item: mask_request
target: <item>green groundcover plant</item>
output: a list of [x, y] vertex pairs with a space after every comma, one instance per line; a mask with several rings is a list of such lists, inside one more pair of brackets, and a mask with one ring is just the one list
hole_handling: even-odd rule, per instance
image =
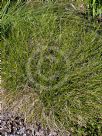
[[102, 66], [102, 34], [98, 33], [101, 28], [99, 24], [94, 22], [89, 22], [85, 19], [79, 16], [69, 7], [64, 3], [39, 3], [38, 1], [37, 5], [32, 6], [19, 3], [14, 6], [8, 8], [10, 3], [6, 4], [2, 11], [1, 28], [1, 40], [0, 44], [2, 51], [2, 78], [3, 82], [2, 85], [6, 90], [11, 91], [19, 91], [23, 89], [27, 85], [31, 87], [39, 96], [45, 108], [45, 112], [48, 114], [52, 111], [54, 115], [56, 121], [58, 125], [60, 124], [67, 130], [72, 132], [76, 136], [76, 135], [80, 136], [84, 135], [91, 136], [95, 135], [97, 136], [101, 136], [102, 132], [102, 128], [101, 124], [102, 118]]

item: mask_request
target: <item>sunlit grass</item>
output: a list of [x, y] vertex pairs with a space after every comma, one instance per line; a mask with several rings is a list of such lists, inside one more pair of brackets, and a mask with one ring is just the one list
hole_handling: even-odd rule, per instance
[[[45, 109], [45, 113], [49, 116], [51, 110], [56, 122], [61, 125], [67, 130], [72, 131], [73, 135], [91, 135], [96, 134], [101, 135], [101, 127], [100, 123], [102, 118], [101, 119], [102, 109], [102, 101], [101, 96], [102, 92], [102, 40], [101, 36], [97, 32], [98, 29], [101, 29], [98, 23], [92, 22], [88, 22], [84, 17], [80, 18], [69, 6], [66, 11], [66, 5], [64, 4], [62, 5], [58, 3], [45, 3], [47, 4], [42, 4], [36, 8], [22, 5], [16, 9], [12, 7], [11, 9], [2, 16], [1, 25], [2, 23], [1, 35], [2, 39], [1, 43], [2, 53], [2, 71], [3, 87], [9, 91], [19, 91], [23, 89], [26, 85], [31, 87], [38, 94], [40, 99], [43, 104]], [[42, 56], [44, 57], [51, 56], [57, 57], [52, 64], [47, 57], [41, 62], [41, 66], [37, 67], [37, 63]], [[35, 82], [32, 82], [29, 77], [29, 73], [27, 64], [30, 57], [32, 58], [30, 65], [32, 77]], [[39, 77], [36, 69], [40, 67], [42, 75], [48, 79], [47, 81], [44, 80], [43, 76]], [[55, 77], [50, 82], [49, 77], [55, 73]], [[32, 54], [35, 54], [37, 49], [41, 50], [36, 55], [32, 57]], [[55, 62], [58, 58], [59, 62], [57, 63]], [[51, 46], [53, 51], [49, 50]], [[61, 80], [61, 84], [57, 84], [60, 82]], [[41, 85], [37, 85], [38, 82]], [[54, 88], [55, 85], [59, 85]], [[42, 53], [40, 56], [40, 52]]]

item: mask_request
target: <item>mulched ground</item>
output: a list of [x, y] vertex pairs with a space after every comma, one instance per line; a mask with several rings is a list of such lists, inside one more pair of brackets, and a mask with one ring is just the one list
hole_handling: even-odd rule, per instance
[[9, 113], [5, 113], [5, 115], [4, 113], [2, 117], [0, 114], [0, 136], [58, 136], [58, 132], [51, 131], [47, 126], [46, 129], [41, 126], [41, 123], [37, 122], [36, 121], [35, 125], [27, 125], [27, 124], [24, 119], [23, 117], [18, 116], [14, 116]]

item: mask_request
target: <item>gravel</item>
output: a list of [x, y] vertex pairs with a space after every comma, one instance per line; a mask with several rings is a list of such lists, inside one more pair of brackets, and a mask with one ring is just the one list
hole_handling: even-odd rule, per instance
[[58, 136], [58, 132], [53, 131], [48, 128], [49, 127], [43, 128], [40, 122], [36, 122], [35, 124], [31, 124], [30, 126], [26, 123], [23, 117], [19, 116], [14, 116], [9, 113], [5, 113], [5, 115], [4, 113], [2, 117], [0, 114], [0, 136]]

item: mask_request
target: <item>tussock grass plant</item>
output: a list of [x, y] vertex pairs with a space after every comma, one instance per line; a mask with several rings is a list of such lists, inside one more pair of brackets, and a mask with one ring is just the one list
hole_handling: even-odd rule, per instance
[[89, 136], [94, 135], [100, 136], [102, 133], [101, 127], [102, 113], [102, 97], [101, 99], [102, 91], [102, 35], [97, 34], [97, 29], [101, 28], [96, 22], [92, 23], [78, 16], [71, 10], [66, 11], [65, 5], [61, 5], [58, 3], [51, 3], [42, 4], [36, 8], [34, 8], [28, 5], [20, 6], [15, 10], [12, 8], [3, 16], [1, 21], [2, 27], [1, 35], [2, 37], [1, 45], [2, 51], [2, 78], [3, 82], [2, 86], [9, 91], [19, 91], [23, 89], [25, 85], [30, 86], [38, 94], [40, 99], [44, 106], [46, 115], [50, 116], [49, 115], [51, 110], [53, 112], [54, 118], [58, 126], [61, 125], [67, 130], [72, 132], [74, 136], [79, 135], [85, 135]]

